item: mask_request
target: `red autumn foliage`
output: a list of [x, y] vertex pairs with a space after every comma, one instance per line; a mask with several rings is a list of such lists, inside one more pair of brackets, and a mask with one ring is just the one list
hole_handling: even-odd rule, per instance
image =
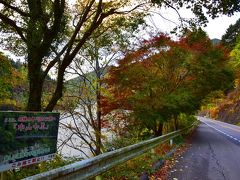
[[[217, 88], [220, 76], [224, 77], [221, 71], [227, 58], [228, 53], [222, 46], [213, 46], [209, 38], [203, 32], [198, 33], [190, 33], [176, 41], [171, 40], [167, 35], [162, 34], [148, 41], [144, 41], [142, 47], [135, 51], [129, 53], [122, 59], [118, 61], [118, 65], [110, 68], [108, 75], [103, 82], [107, 84], [108, 94], [102, 99], [102, 108], [103, 114], [107, 114], [112, 111], [118, 109], [135, 111], [143, 116], [148, 112], [153, 115], [149, 118], [167, 118], [174, 113], [180, 113], [180, 111], [188, 111], [195, 110], [200, 104], [193, 101], [200, 101], [208, 92]], [[212, 68], [216, 66], [216, 70]], [[208, 65], [211, 67], [209, 70]]]

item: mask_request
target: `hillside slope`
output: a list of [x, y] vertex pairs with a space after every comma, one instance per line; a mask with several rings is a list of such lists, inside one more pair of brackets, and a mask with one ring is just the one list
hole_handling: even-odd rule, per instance
[[218, 106], [217, 110], [217, 117], [215, 117], [219, 119], [222, 121], [234, 124], [236, 124], [240, 123], [240, 88], [236, 88], [235, 90], [228, 94], [228, 95], [224, 101]]

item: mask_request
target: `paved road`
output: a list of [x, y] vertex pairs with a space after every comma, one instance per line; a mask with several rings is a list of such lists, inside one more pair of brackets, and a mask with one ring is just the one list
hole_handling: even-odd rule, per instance
[[226, 136], [233, 142], [240, 145], [240, 127], [238, 126], [237, 126], [230, 124], [214, 120], [208, 118], [198, 117], [198, 119], [209, 126], [213, 128], [222, 134], [224, 134]]
[[176, 179], [181, 180], [240, 180], [240, 128], [236, 126], [204, 118], [199, 117], [199, 120], [202, 122], [197, 129], [193, 137], [191, 146], [177, 161], [175, 166], [172, 169], [168, 177], [169, 180], [176, 178]]

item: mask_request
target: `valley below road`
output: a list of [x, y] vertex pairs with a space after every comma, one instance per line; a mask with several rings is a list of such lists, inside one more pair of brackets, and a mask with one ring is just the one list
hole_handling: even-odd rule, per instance
[[168, 177], [169, 180], [210, 180], [240, 180], [240, 127], [210, 119], [202, 117], [197, 117], [201, 122], [196, 131], [193, 135], [190, 146], [186, 152], [178, 159], [177, 158], [176, 163], [170, 171]]

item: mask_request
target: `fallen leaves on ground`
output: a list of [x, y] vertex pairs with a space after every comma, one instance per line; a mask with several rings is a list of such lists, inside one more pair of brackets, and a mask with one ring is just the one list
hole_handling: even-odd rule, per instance
[[185, 152], [188, 147], [189, 146], [185, 144], [178, 148], [171, 159], [166, 160], [164, 164], [161, 169], [160, 169], [156, 172], [150, 176], [150, 180], [167, 180], [168, 173], [172, 168], [175, 164], [178, 158], [180, 158], [183, 153]]

